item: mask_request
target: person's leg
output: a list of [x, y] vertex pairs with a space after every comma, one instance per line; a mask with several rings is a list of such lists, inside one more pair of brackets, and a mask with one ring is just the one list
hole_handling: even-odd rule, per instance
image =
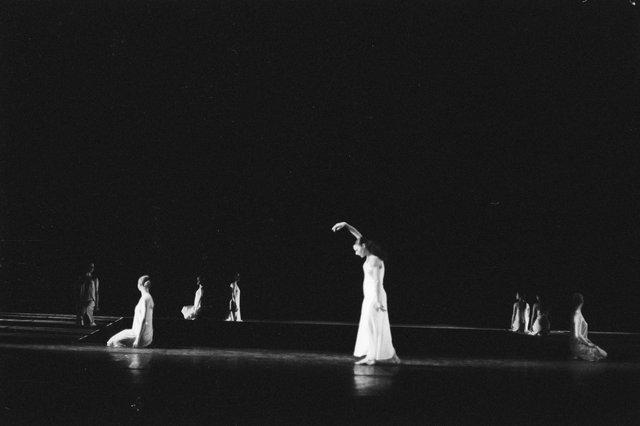
[[132, 346], [136, 336], [132, 329], [125, 329], [116, 334], [109, 339], [106, 346], [113, 347], [130, 347]]
[[96, 326], [96, 324], [94, 320], [93, 311], [94, 311], [95, 303], [92, 301], [87, 304], [86, 310], [86, 314], [89, 326]]
[[82, 326], [83, 324], [84, 308], [83, 304], [79, 304], [77, 305], [76, 316], [76, 324]]

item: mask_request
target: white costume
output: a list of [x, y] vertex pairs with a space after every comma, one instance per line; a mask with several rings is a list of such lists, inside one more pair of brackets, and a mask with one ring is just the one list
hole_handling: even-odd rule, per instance
[[201, 303], [202, 297], [202, 284], [196, 291], [193, 305], [187, 306], [183, 306], [181, 312], [185, 319], [192, 320], [196, 319], [202, 307]]
[[571, 326], [571, 332], [569, 344], [571, 354], [574, 359], [577, 358], [589, 361], [598, 361], [607, 357], [607, 353], [605, 351], [594, 344], [588, 339], [588, 325], [583, 316], [580, 310], [575, 312]]
[[510, 330], [514, 332], [524, 332], [528, 330], [530, 312], [530, 308], [528, 303], [524, 302], [524, 308], [522, 307], [520, 302], [518, 301], [514, 303], [513, 308], [514, 313], [512, 314], [513, 322]]
[[543, 313], [538, 310], [536, 317], [532, 325], [531, 329], [529, 333], [533, 335], [548, 335], [550, 331], [550, 323], [547, 314]]
[[[236, 282], [231, 284], [232, 288], [232, 293], [231, 298], [229, 302], [229, 314], [225, 321], [242, 321], [241, 317], [240, 304], [240, 296], [241, 294], [240, 289]], [[234, 312], [236, 317], [234, 319]], [[235, 307], [235, 313], [234, 311]]]
[[[364, 276], [363, 287], [364, 299], [362, 305], [361, 314], [355, 347], [354, 355], [359, 357], [364, 356], [370, 360], [387, 360], [393, 358], [396, 354], [392, 342], [388, 312], [380, 310], [376, 310], [376, 305], [378, 301], [376, 288], [377, 284], [374, 275], [374, 270], [375, 266], [366, 261], [363, 265]], [[384, 288], [380, 289], [380, 303], [387, 309], [387, 297]], [[382, 266], [382, 275], [384, 272], [384, 266]]]
[[140, 336], [138, 346], [145, 347], [151, 344], [153, 337], [153, 327], [152, 327], [154, 303], [150, 294], [142, 295], [135, 308], [132, 329], [126, 329], [121, 331], [109, 339], [106, 346], [119, 347], [131, 347], [138, 336]]

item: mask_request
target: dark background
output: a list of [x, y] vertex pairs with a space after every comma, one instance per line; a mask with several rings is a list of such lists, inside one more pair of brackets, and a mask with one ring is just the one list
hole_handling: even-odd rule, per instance
[[387, 248], [387, 288], [392, 322], [508, 327], [514, 292], [542, 293], [552, 305], [552, 327], [565, 328], [569, 295], [576, 290], [585, 294], [585, 315], [593, 330], [639, 330], [640, 219], [638, 89], [640, 50], [638, 10], [624, 1], [342, 1], [4, 1], [0, 7], [2, 46], [1, 309], [72, 313], [74, 281], [87, 260], [95, 260], [102, 283], [103, 312], [130, 315], [137, 299], [136, 278], [146, 272], [153, 277], [157, 316], [179, 316], [180, 307], [193, 299], [196, 273], [206, 274], [221, 305], [226, 303], [226, 283], [240, 270], [243, 316], [252, 319], [358, 320], [361, 296], [361, 260], [352, 255], [350, 234], [329, 232], [333, 223], [345, 219]]

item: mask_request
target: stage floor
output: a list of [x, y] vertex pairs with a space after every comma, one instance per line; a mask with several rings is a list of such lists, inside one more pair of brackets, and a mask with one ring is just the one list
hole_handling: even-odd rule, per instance
[[0, 343], [0, 417], [13, 423], [122, 424], [145, 422], [187, 424], [210, 422], [228, 424], [350, 424], [354, 423], [385, 424], [495, 424], [499, 422], [551, 424], [636, 424], [640, 419], [640, 363], [609, 361], [595, 364], [577, 361], [426, 357], [404, 357], [402, 365], [355, 366], [349, 354], [272, 350], [195, 348], [191, 349], [112, 349], [92, 344], [36, 344]]

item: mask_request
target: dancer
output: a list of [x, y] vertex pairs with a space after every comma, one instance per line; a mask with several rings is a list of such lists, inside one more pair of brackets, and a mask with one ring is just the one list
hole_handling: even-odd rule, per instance
[[383, 286], [385, 267], [379, 250], [373, 242], [364, 238], [357, 229], [345, 222], [340, 222], [331, 227], [334, 232], [346, 227], [356, 239], [353, 249], [356, 255], [366, 259], [363, 264], [364, 279], [363, 284], [364, 297], [361, 310], [361, 314], [354, 353], [355, 357], [365, 357], [355, 363], [371, 365], [384, 360], [396, 363], [400, 361], [393, 346], [387, 309], [387, 296]]
[[236, 272], [235, 281], [229, 284], [231, 291], [231, 297], [229, 303], [229, 314], [226, 321], [236, 321], [241, 322], [240, 303], [240, 289], [238, 285], [240, 275]]
[[516, 293], [516, 300], [513, 305], [510, 331], [522, 333], [526, 332], [528, 330], [529, 320], [529, 304], [525, 301], [524, 295], [522, 296], [518, 293]]
[[581, 310], [584, 303], [583, 294], [576, 293], [572, 296], [573, 312], [570, 330], [570, 337], [569, 344], [571, 356], [575, 359], [580, 359], [590, 361], [597, 361], [607, 358], [607, 353], [588, 339], [588, 325], [583, 316]]
[[78, 325], [95, 327], [96, 325], [93, 315], [95, 309], [96, 313], [99, 309], [99, 279], [94, 275], [95, 267], [94, 263], [89, 263], [84, 275], [80, 279], [79, 292], [78, 297], [76, 322]]
[[536, 295], [536, 301], [533, 305], [532, 310], [530, 321], [530, 326], [528, 331], [527, 329], [527, 334], [542, 336], [548, 335], [550, 331], [549, 313], [545, 303], [544, 303], [542, 298], [538, 295]]
[[200, 314], [202, 307], [203, 285], [202, 281], [200, 276], [198, 276], [196, 282], [198, 288], [195, 293], [194, 301], [193, 305], [183, 306], [181, 311], [184, 319], [191, 320], [195, 320]]
[[109, 339], [106, 346], [115, 347], [145, 347], [152, 343], [153, 335], [153, 327], [152, 327], [154, 303], [153, 299], [150, 293], [151, 281], [148, 275], [143, 275], [138, 280], [137, 286], [141, 296], [135, 308], [132, 329], [126, 329], [121, 331]]

